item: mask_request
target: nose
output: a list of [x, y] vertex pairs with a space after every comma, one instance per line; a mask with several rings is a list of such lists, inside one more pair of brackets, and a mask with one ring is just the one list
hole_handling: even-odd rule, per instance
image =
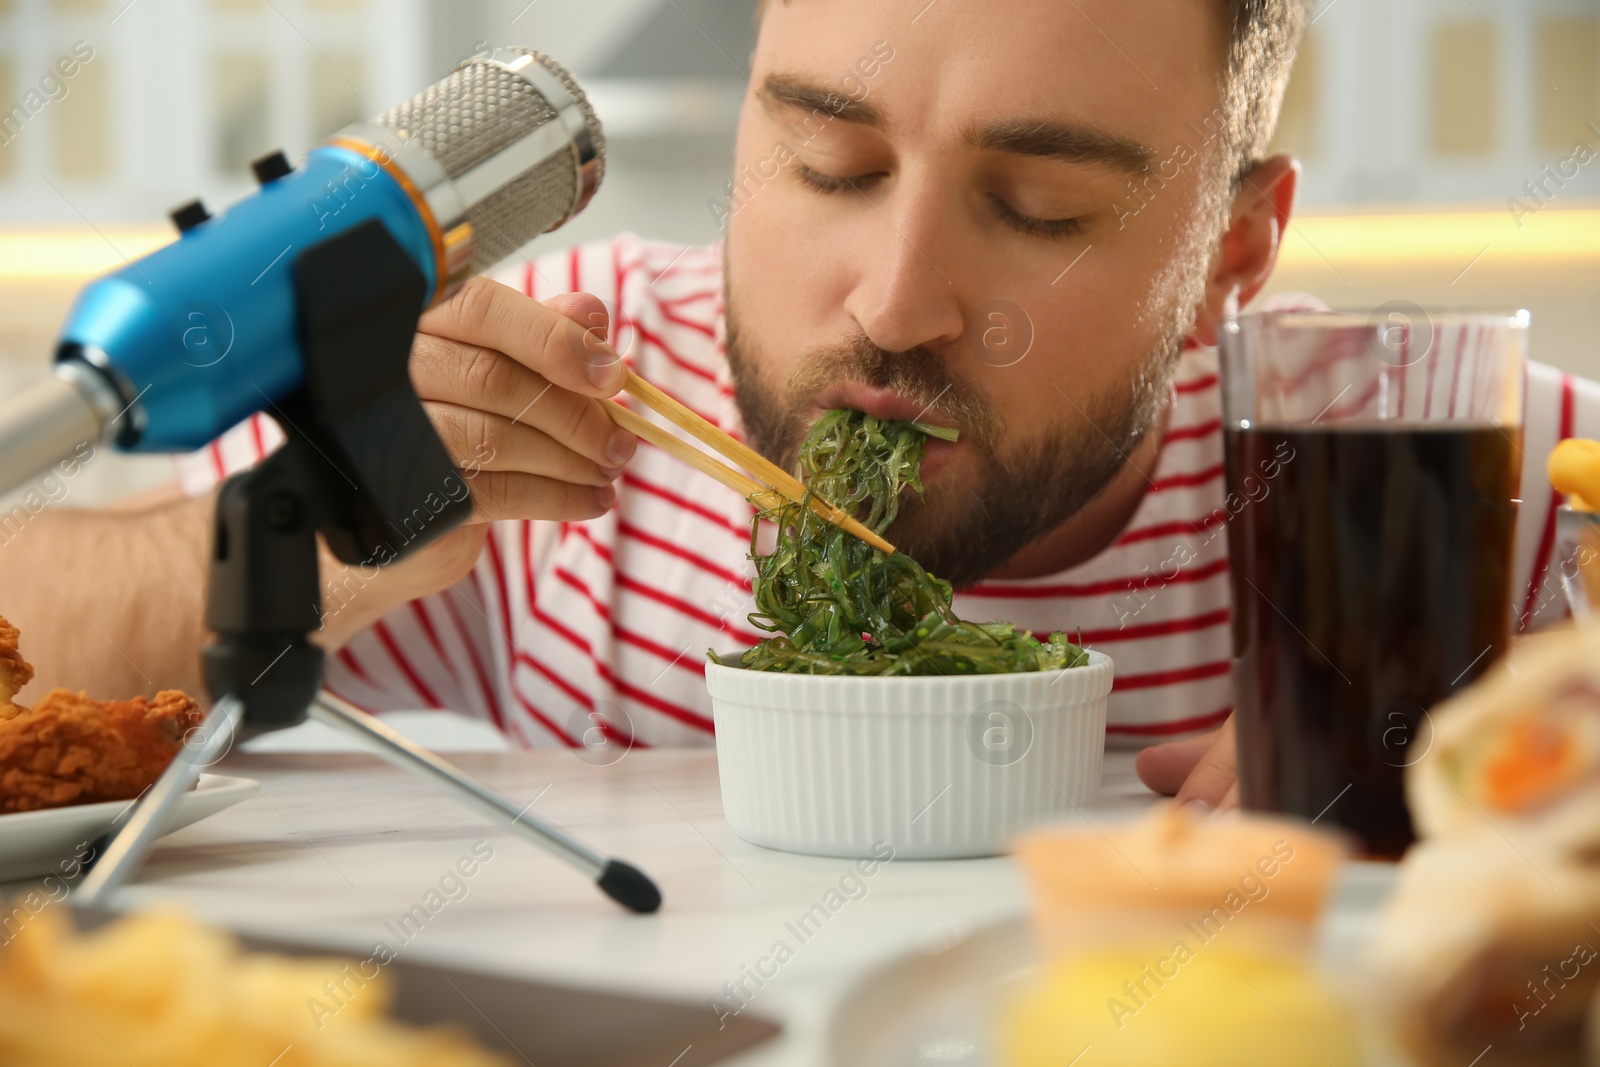
[[931, 184], [903, 174], [886, 197], [873, 203], [879, 226], [866, 228], [866, 241], [857, 249], [857, 277], [844, 308], [873, 343], [888, 352], [905, 352], [922, 345], [938, 348], [959, 341], [965, 327], [956, 288], [952, 281], [955, 268], [940, 261], [949, 257], [946, 244], [951, 208], [942, 204]]

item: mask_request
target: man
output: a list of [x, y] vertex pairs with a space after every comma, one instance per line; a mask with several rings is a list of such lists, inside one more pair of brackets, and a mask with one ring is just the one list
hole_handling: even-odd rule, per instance
[[[1215, 731], [1232, 710], [1217, 358], [1218, 325], [1268, 281], [1299, 178], [1292, 159], [1264, 156], [1304, 13], [1294, 0], [1014, 0], [999, 7], [962, 0], [772, 0], [765, 10], [741, 121], [725, 243], [709, 250], [673, 248], [629, 237], [513, 265], [499, 284], [476, 283], [422, 321], [412, 374], [444, 439], [473, 486], [477, 521], [377, 577], [325, 564], [329, 686], [367, 708], [437, 706], [486, 715], [521, 744], [707, 744], [712, 730], [702, 672], [706, 648], [737, 649], [763, 636], [747, 623], [749, 503], [612, 426], [600, 404], [621, 386], [615, 353], [687, 404], [786, 463], [815, 413], [836, 405], [957, 426], [961, 441], [929, 450], [926, 501], [910, 503], [890, 537], [961, 590], [956, 609], [971, 619], [1008, 618], [1034, 630], [1075, 629], [1118, 664], [1108, 727], [1114, 745]], [[54, 512], [0, 555], [0, 586], [48, 678], [105, 691], [198, 685], [195, 664], [210, 485], [273, 446], [274, 427], [257, 418], [184, 465], [190, 495], [114, 514]], [[1200, 761], [1184, 796], [1209, 805], [1231, 803], [1231, 737], [1221, 735], [1145, 752], [1140, 768], [1154, 787], [1171, 792]], [[1554, 436], [1595, 422], [1590, 392], [1541, 369], [1529, 377], [1529, 455], [1535, 465]], [[1549, 485], [1528, 474], [1519, 589], [1542, 589]]]

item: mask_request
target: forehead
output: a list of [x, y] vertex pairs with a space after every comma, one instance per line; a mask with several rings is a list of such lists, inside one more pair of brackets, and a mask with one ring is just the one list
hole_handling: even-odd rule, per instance
[[[754, 59], [753, 82], [758, 86], [769, 73], [794, 75], [843, 93], [867, 92], [897, 132], [934, 134], [984, 120], [1027, 118], [1065, 120], [1115, 131], [1157, 148], [1166, 148], [1221, 104], [1223, 31], [1215, 0], [930, 0], [768, 0]], [[875, 64], [887, 46], [893, 57], [887, 64]]]

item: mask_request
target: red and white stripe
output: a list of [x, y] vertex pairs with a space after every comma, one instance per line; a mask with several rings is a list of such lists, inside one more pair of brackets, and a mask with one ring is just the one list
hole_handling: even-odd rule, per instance
[[1227, 543], [1222, 521], [1224, 492], [1218, 368], [1215, 350], [1191, 348], [1182, 356], [1165, 437], [1145, 495], [1121, 536], [1096, 557], [1061, 574], [1026, 581], [986, 582], [957, 597], [956, 610], [968, 618], [1005, 618], [1036, 632], [1081, 629], [1084, 643], [1112, 656], [1117, 668], [1107, 717], [1110, 742], [1140, 744], [1218, 725], [1232, 706]]
[[[735, 650], [763, 636], [750, 625], [749, 503], [643, 442], [618, 487], [618, 506], [605, 516], [582, 523], [496, 523], [473, 573], [455, 587], [396, 610], [329, 659], [328, 686], [360, 706], [377, 711], [438, 706], [485, 718], [526, 747], [572, 746], [592, 724], [642, 745], [708, 745], [713, 725], [703, 677], [706, 649]], [[1232, 709], [1231, 641], [1218, 358], [1213, 349], [1191, 348], [1182, 355], [1168, 427], [1147, 492], [1123, 534], [1095, 558], [1059, 574], [1025, 581], [985, 582], [957, 597], [957, 609], [970, 619], [1008, 618], [1033, 631], [1070, 630], [1117, 662], [1108, 726], [1111, 744], [1139, 745], [1213, 727]], [[731, 434], [741, 432], [722, 348], [721, 249], [673, 246], [628, 236], [556, 253], [508, 270], [500, 279], [539, 299], [578, 290], [601, 296], [613, 314], [613, 340], [637, 371]], [[1600, 436], [1600, 387], [1533, 365], [1527, 376], [1526, 456], [1514, 614], [1536, 623], [1564, 613], [1551, 564], [1555, 499], [1541, 461], [1556, 440], [1571, 435]], [[282, 439], [274, 423], [257, 416], [179, 464], [183, 486], [195, 495], [260, 458]]]

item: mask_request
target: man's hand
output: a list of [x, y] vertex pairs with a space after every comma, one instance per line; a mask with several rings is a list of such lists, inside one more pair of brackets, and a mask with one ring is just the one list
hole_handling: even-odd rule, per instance
[[606, 312], [597, 297], [574, 293], [539, 303], [488, 279], [473, 278], [452, 299], [423, 315], [410, 358], [411, 377], [431, 420], [473, 495], [472, 519], [361, 586], [355, 595], [341, 595], [348, 569], [324, 551], [322, 559], [326, 615], [320, 641], [336, 648], [396, 606], [447, 587], [469, 573], [481, 550], [489, 523], [501, 520], [580, 520], [601, 516], [616, 500], [612, 483], [635, 450], [637, 439], [610, 420], [601, 399], [618, 393], [627, 374], [622, 359], [606, 342]]
[[1199, 737], [1152, 746], [1141, 751], [1136, 758], [1136, 769], [1142, 781], [1155, 792], [1175, 797], [1176, 804], [1219, 810], [1237, 809], [1239, 802], [1234, 719], [1231, 715], [1221, 728]]
[[[599, 299], [577, 294], [539, 303], [481, 278], [423, 317], [410, 360], [412, 379], [475, 501], [472, 520], [391, 567], [347, 566], [322, 552], [324, 626], [315, 639], [334, 649], [407, 600], [440, 591], [467, 574], [480, 555], [488, 523], [498, 519], [585, 519], [603, 514], [615, 500], [612, 482], [635, 448], [635, 438], [610, 422], [599, 399], [616, 394], [626, 374], [622, 362], [605, 340], [606, 316]], [[0, 534], [0, 611], [22, 630], [38, 674], [27, 692], [40, 693], [59, 685], [101, 699], [174, 688], [203, 693], [197, 651], [208, 639], [202, 611], [215, 497], [185, 499], [175, 484], [152, 496], [101, 510], [47, 507], [18, 530], [12, 522]]]

